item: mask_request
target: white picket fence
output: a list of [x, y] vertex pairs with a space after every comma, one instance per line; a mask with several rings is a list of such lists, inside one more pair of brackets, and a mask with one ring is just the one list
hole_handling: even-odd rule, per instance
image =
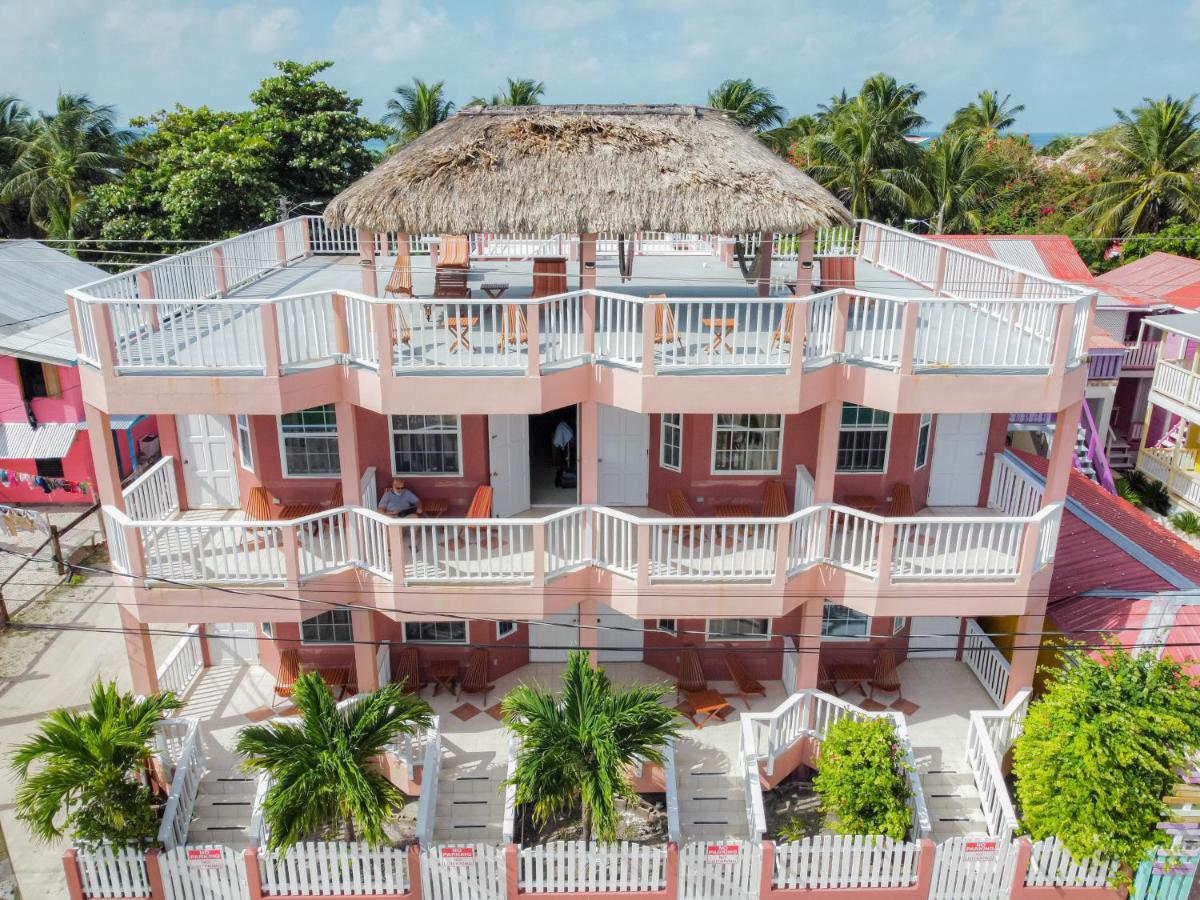
[[523, 891], [569, 893], [599, 891], [623, 892], [660, 890], [665, 885], [667, 852], [665, 847], [644, 845], [625, 841], [609, 844], [579, 841], [558, 841], [547, 844], [521, 848], [519, 856], [519, 883]]
[[902, 887], [916, 883], [920, 846], [917, 842], [898, 841], [879, 835], [820, 835], [800, 841], [776, 844], [773, 881], [776, 888], [805, 889], [832, 889]]
[[1118, 867], [1115, 863], [1093, 859], [1075, 860], [1058, 837], [1033, 842], [1029, 864], [1024, 884], [1031, 887], [1105, 887]]
[[422, 897], [426, 900], [507, 900], [507, 875], [503, 848], [494, 845], [462, 843], [422, 845], [421, 856], [421, 873]]
[[282, 853], [262, 852], [258, 858], [262, 892], [265, 896], [334, 894], [341, 895], [386, 895], [407, 893], [411, 887], [408, 852], [406, 848], [386, 847], [373, 848], [364, 842], [340, 842], [305, 842], [295, 845]]
[[684, 844], [680, 849], [679, 897], [683, 900], [758, 900], [761, 885], [762, 847], [759, 842], [720, 839], [711, 841], [695, 841]]
[[92, 847], [77, 847], [75, 859], [79, 873], [84, 896], [88, 898], [121, 898], [150, 896], [150, 887], [144, 852], [131, 847], [115, 848], [109, 844]]
[[963, 660], [978, 678], [981, 684], [998, 706], [1003, 706], [1006, 697], [1011, 667], [1009, 662], [975, 619], [969, 618], [966, 622], [966, 629], [963, 652]]
[[157, 670], [157, 679], [159, 690], [172, 692], [181, 697], [203, 670], [204, 666], [199, 625], [192, 625], [187, 630], [187, 635], [180, 639]]

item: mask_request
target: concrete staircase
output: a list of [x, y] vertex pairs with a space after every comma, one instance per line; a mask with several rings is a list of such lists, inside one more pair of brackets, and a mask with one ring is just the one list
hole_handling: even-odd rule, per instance
[[[442, 764], [439, 776], [434, 822], [434, 839], [439, 842], [498, 842], [502, 839], [504, 810], [504, 780], [507, 774], [507, 744], [502, 732], [497, 730], [498, 739], [491, 746], [466, 748], [454, 745], [444, 738]], [[453, 735], [456, 740], [467, 735]]]
[[740, 729], [734, 722], [707, 727], [699, 731], [689, 732], [675, 743], [676, 765], [681, 833], [684, 840], [724, 837], [746, 837], [748, 829], [745, 808], [745, 785], [739, 766]]
[[932, 769], [921, 773], [922, 785], [932, 826], [932, 838], [936, 843], [946, 838], [972, 834], [982, 834], [987, 832], [987, 827], [980, 803], [980, 798], [969, 768], [965, 762], [956, 769]]
[[237, 849], [242, 849], [251, 846], [252, 842], [248, 832], [256, 789], [256, 779], [239, 771], [209, 771], [205, 772], [201, 782], [188, 832], [188, 843], [214, 843]]

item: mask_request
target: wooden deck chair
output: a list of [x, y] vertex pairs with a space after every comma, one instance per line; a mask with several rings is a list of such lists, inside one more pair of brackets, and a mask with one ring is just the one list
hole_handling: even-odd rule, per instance
[[876, 660], [876, 668], [874, 676], [869, 680], [869, 696], [874, 700], [874, 692], [878, 690], [888, 693], [896, 692], [898, 701], [903, 699], [901, 691], [901, 683], [899, 678], [895, 653], [889, 649], [879, 650]]
[[528, 343], [528, 324], [525, 310], [521, 305], [513, 304], [505, 304], [501, 325], [499, 344], [502, 348], [504, 344], [518, 345]]
[[399, 243], [396, 260], [384, 291], [384, 295], [412, 297], [414, 295], [413, 286], [411, 257], [409, 244], [406, 239], [402, 239]]
[[435, 273], [435, 281], [433, 297], [437, 299], [469, 299], [471, 295], [468, 285], [468, 273], [466, 269], [458, 268], [444, 268], [440, 266]]
[[[673, 518], [695, 518], [696, 514], [680, 489], [674, 489], [667, 492], [668, 511]], [[680, 526], [673, 529], [673, 533], [679, 542], [690, 546], [694, 546], [703, 542], [704, 538], [704, 526], [689, 525], [691, 526]]]
[[749, 711], [750, 707], [749, 695], [755, 695], [766, 696], [766, 690], [764, 686], [752, 677], [739, 656], [734, 653], [729, 653], [724, 656], [725, 664], [734, 683], [737, 692]]
[[494, 688], [494, 684], [489, 682], [490, 664], [490, 654], [486, 648], [474, 648], [469, 655], [464, 673], [459, 683], [456, 695], [457, 700], [463, 693], [472, 694], [483, 694], [483, 706], [486, 708], [488, 692]]
[[[251, 488], [244, 506], [243, 510], [248, 521], [263, 522], [271, 521], [276, 518], [272, 510], [270, 497], [265, 488], [258, 486]], [[245, 550], [252, 550], [269, 545], [268, 534], [269, 529], [265, 528], [249, 529], [243, 534], [243, 546]]]
[[680, 651], [679, 662], [679, 671], [676, 682], [676, 696], [677, 702], [684, 697], [685, 692], [690, 691], [694, 692], [708, 690], [708, 684], [697, 651], [690, 647], [686, 647]]
[[343, 485], [340, 479], [336, 482], [328, 504], [328, 508], [336, 508], [344, 505], [344, 498]]
[[900, 482], [894, 485], [892, 497], [888, 510], [888, 515], [892, 517], [912, 517], [915, 513], [910, 484], [904, 482]]
[[280, 655], [280, 662], [276, 677], [272, 707], [277, 699], [287, 699], [291, 697], [294, 689], [295, 682], [299, 674], [299, 666], [298, 651], [293, 648], [283, 649]]
[[785, 486], [783, 482], [778, 480], [767, 481], [764, 490], [761, 511], [761, 516], [765, 518], [782, 518], [789, 515]]
[[773, 333], [771, 345], [772, 349], [778, 348], [781, 344], [791, 344], [796, 306], [794, 303], [789, 303], [786, 308], [783, 320]]
[[440, 235], [439, 255], [437, 264], [437, 268], [456, 268], [467, 269], [470, 265], [469, 239], [467, 235]]
[[827, 669], [824, 663], [818, 663], [817, 689], [820, 691], [837, 695], [836, 682]]
[[401, 649], [397, 659], [393, 680], [397, 683], [403, 683], [407, 692], [419, 696], [423, 686], [420, 677], [420, 666], [419, 649], [414, 646], [408, 646]]
[[[682, 339], [678, 332], [675, 317], [672, 307], [666, 303], [657, 303], [654, 309], [654, 344], [671, 344], [682, 345]], [[648, 295], [649, 300], [665, 300], [667, 296], [664, 292]]]
[[[487, 519], [491, 517], [492, 513], [493, 488], [489, 485], [480, 485], [476, 489], [469, 507], [463, 518], [470, 519]], [[456, 535], [450, 538], [447, 545], [456, 547], [468, 540], [474, 538], [482, 542], [487, 542], [487, 546], [494, 546], [498, 543], [490, 529], [472, 526], [464, 526]]]

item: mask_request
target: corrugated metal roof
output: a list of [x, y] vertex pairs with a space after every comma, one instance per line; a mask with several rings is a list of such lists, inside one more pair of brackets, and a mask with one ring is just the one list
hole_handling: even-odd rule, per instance
[[[1142, 321], [1147, 328], [1152, 326], [1170, 332], [1194, 339], [1200, 339], [1200, 311], [1190, 313], [1173, 313], [1161, 315], [1146, 316]], [[1149, 339], [1154, 340], [1156, 335], [1150, 332]]]
[[1163, 252], [1156, 252], [1096, 277], [1096, 282], [1128, 303], [1141, 306], [1150, 306], [1170, 304], [1188, 308], [1200, 308], [1200, 261]]
[[1093, 278], [1070, 238], [1064, 235], [942, 235], [933, 237], [964, 249], [1046, 276], [1091, 286]]
[[0, 326], [65, 309], [65, 291], [69, 289], [106, 276], [102, 270], [33, 240], [0, 242]]
[[14, 332], [9, 329], [0, 328], [0, 354], [60, 365], [75, 365], [78, 359], [72, 334], [69, 315], [65, 313], [59, 316], [36, 323], [30, 323], [29, 327]]
[[0, 459], [35, 459], [60, 458], [66, 455], [80, 430], [86, 426], [82, 423], [45, 423], [34, 429], [26, 423], [0, 423]]

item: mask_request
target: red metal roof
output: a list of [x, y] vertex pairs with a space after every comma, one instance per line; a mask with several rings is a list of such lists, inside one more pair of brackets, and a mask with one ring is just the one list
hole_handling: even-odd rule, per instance
[[993, 258], [1055, 278], [1091, 286], [1093, 277], [1068, 236], [1063, 235], [1022, 234], [1018, 235], [946, 235], [930, 236], [937, 240], [943, 240], [962, 249]]
[[1096, 277], [1095, 281], [1098, 286], [1131, 304], [1149, 306], [1169, 304], [1192, 309], [1200, 308], [1200, 261], [1163, 252], [1156, 252]]

